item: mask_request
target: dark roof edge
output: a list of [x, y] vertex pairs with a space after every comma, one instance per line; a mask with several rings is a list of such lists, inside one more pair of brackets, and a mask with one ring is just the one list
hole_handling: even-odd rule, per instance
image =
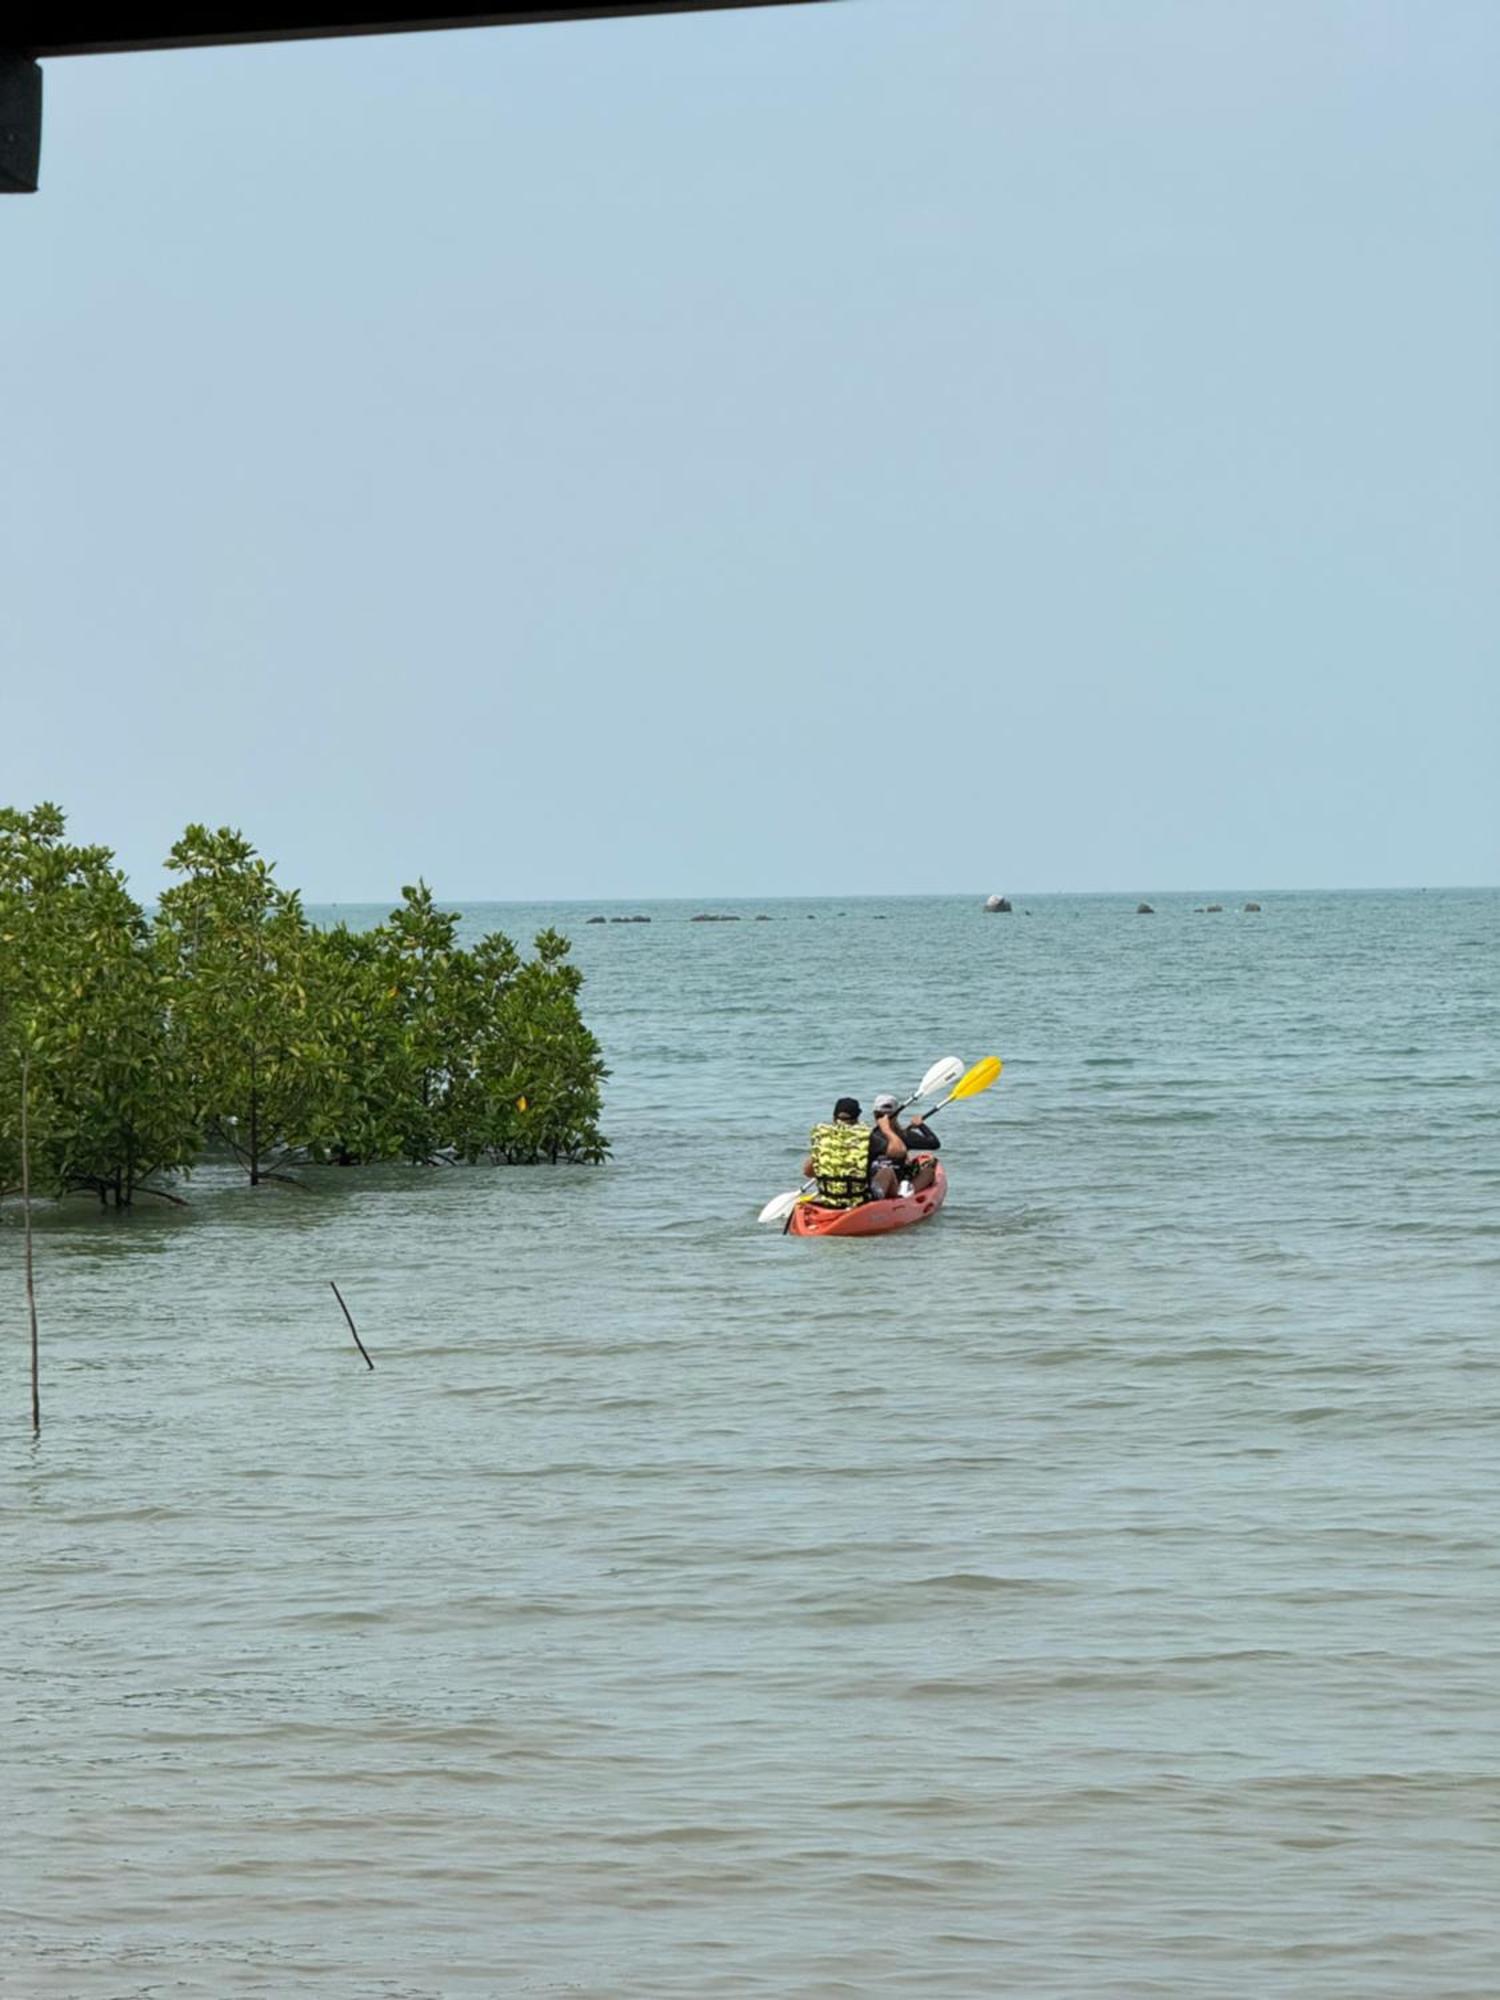
[[148, 7], [140, 10], [146, 21], [117, 38], [106, 35], [96, 39], [86, 29], [62, 30], [64, 39], [52, 39], [38, 8], [15, 29], [0, 30], [5, 46], [29, 57], [57, 57], [131, 52], [509, 25], [555, 25], [578, 21], [771, 6], [827, 4], [827, 0], [633, 0], [595, 0], [578, 6], [531, 6], [415, 17], [404, 11], [397, 17], [358, 21], [328, 20], [311, 7], [302, 11], [314, 18], [270, 27], [205, 26], [201, 31], [152, 33]]

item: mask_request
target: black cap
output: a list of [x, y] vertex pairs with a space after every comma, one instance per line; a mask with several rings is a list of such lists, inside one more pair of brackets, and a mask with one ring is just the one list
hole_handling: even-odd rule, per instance
[[856, 1120], [861, 1116], [861, 1106], [855, 1098], [846, 1096], [838, 1099], [834, 1107], [834, 1119], [845, 1117]]

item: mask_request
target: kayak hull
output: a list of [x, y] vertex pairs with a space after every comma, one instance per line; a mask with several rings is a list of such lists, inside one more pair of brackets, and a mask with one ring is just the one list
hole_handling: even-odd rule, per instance
[[947, 1191], [947, 1176], [939, 1163], [932, 1186], [920, 1194], [868, 1202], [851, 1209], [830, 1209], [809, 1201], [802, 1201], [792, 1210], [787, 1233], [803, 1236], [870, 1236], [910, 1227], [927, 1220], [942, 1207]]

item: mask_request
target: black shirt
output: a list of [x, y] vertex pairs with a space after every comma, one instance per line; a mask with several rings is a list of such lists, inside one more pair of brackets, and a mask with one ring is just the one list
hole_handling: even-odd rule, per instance
[[[906, 1128], [905, 1137], [909, 1152], [920, 1151], [937, 1152], [940, 1148], [941, 1141], [931, 1128], [913, 1120]], [[887, 1152], [887, 1142], [884, 1134], [877, 1125], [872, 1132], [870, 1154], [872, 1165], [882, 1159]]]

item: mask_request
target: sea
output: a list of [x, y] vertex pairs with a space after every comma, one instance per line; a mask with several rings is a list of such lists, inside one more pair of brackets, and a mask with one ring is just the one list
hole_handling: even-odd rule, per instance
[[[252, 1192], [221, 1167], [194, 1176], [187, 1208], [40, 1207], [35, 1230], [44, 1427], [31, 1436], [18, 1209], [0, 1217], [0, 1798], [0, 1994], [7, 2000], [459, 2000], [541, 1994], [604, 2000], [981, 2000], [1492, 2000], [1500, 1990], [1500, 892], [1283, 894], [1027, 897], [996, 916], [968, 897], [466, 907], [465, 932], [566, 930], [607, 1062], [607, 1166], [326, 1170]], [[883, 1239], [804, 1241], [756, 1224], [839, 1094], [908, 1093], [936, 1058], [1003, 1058], [994, 1088], [939, 1115], [951, 1194], [933, 1222]], [[338, 1284], [375, 1366], [366, 1368], [330, 1287]]]

